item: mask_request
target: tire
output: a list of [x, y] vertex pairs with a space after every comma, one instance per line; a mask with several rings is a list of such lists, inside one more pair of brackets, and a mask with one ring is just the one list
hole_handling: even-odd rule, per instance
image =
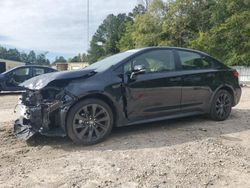
[[67, 117], [67, 126], [66, 124], [67, 132], [69, 137], [74, 143], [82, 145], [91, 145], [96, 144], [102, 141], [109, 135], [113, 127], [114, 119], [111, 107], [101, 100], [97, 99], [87, 99], [82, 101], [81, 101], [73, 106], [70, 110]]
[[216, 121], [222, 121], [226, 120], [229, 116], [231, 112], [232, 108], [233, 99], [232, 96], [228, 91], [224, 90], [219, 90], [215, 95], [212, 102], [210, 111], [210, 115], [211, 119], [212, 119]]

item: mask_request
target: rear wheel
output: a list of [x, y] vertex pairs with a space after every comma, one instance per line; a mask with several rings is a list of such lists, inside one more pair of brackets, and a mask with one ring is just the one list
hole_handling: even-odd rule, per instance
[[231, 112], [232, 106], [232, 96], [228, 91], [224, 90], [219, 90], [215, 95], [213, 100], [212, 103], [210, 111], [210, 116], [213, 120], [220, 121], [226, 120], [229, 116]]
[[109, 106], [104, 102], [100, 100], [96, 99], [87, 99], [80, 102], [73, 106], [70, 111], [68, 115], [67, 122], [67, 127], [68, 135], [76, 144], [89, 145], [95, 144], [105, 139], [110, 133], [112, 129], [113, 125], [113, 115], [112, 111]]

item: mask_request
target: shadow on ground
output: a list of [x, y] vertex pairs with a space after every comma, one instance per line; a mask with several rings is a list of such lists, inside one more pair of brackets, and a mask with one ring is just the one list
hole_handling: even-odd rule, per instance
[[[37, 136], [33, 138], [28, 142], [31, 146], [46, 145], [59, 149], [59, 148], [67, 151], [86, 150], [98, 150], [102, 151], [107, 150], [125, 150], [149, 148], [154, 148], [159, 147], [176, 145], [200, 140], [212, 137], [230, 138], [222, 135], [227, 134], [245, 131], [250, 129], [249, 119], [250, 115], [250, 110], [246, 109], [234, 109], [229, 119], [221, 122], [215, 122], [205, 117], [199, 116], [158, 122], [150, 123], [118, 128], [115, 128], [110, 136], [104, 142], [91, 146], [76, 146], [67, 138]], [[231, 139], [235, 141], [240, 141], [240, 139], [232, 137]]]

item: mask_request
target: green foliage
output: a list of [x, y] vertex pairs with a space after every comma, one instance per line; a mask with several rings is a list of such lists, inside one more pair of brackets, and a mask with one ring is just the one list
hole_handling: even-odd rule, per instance
[[[250, 5], [249, 1], [229, 1], [223, 0], [214, 6], [211, 20], [215, 26], [208, 31], [204, 33], [200, 33], [196, 39], [190, 41], [190, 47], [206, 51], [207, 52], [219, 59], [223, 62], [228, 65], [243, 65], [250, 66], [250, 25], [249, 21], [250, 15]], [[223, 6], [226, 11], [221, 11]]]
[[88, 51], [89, 55], [89, 59], [90, 63], [94, 62], [103, 57], [114, 54], [120, 52], [119, 46], [119, 42], [121, 38], [124, 34], [126, 30], [126, 24], [131, 21], [133, 19], [125, 14], [119, 14], [116, 16], [112, 14], [111, 14], [107, 16], [107, 17], [99, 27], [92, 39], [90, 45], [90, 50]]
[[[140, 5], [136, 6], [128, 16], [124, 15], [125, 19], [117, 19], [119, 15], [118, 16], [110, 15], [106, 18], [93, 37], [91, 43], [90, 52], [91, 62], [96, 61], [102, 57], [130, 49], [135, 48], [151, 46], [167, 46], [188, 47], [204, 51], [217, 58], [227, 65], [246, 65], [250, 66], [250, 24], [249, 20], [250, 16], [250, 0], [171, 0], [167, 1], [159, 0], [144, 0]], [[117, 29], [119, 25], [121, 29]], [[126, 19], [128, 17], [131, 19]], [[114, 24], [118, 22], [119, 24]]]
[[135, 48], [135, 44], [132, 36], [132, 32], [134, 31], [134, 23], [132, 22], [128, 22], [125, 27], [126, 27], [125, 33], [124, 34], [121, 38], [118, 44], [118, 49], [119, 47], [120, 51], [124, 51]]
[[61, 63], [65, 63], [68, 61], [62, 56], [58, 56], [60, 57], [56, 57], [54, 62], [51, 64]]
[[71, 62], [88, 62], [88, 58], [87, 54], [83, 53], [84, 54], [79, 53], [78, 55], [74, 57], [69, 59], [68, 61]]
[[36, 54], [34, 51], [30, 51], [27, 55], [25, 52], [20, 52], [16, 49], [8, 49], [0, 46], [0, 58], [9, 60], [25, 62], [27, 64], [34, 64], [45, 65], [49, 65], [50, 63], [50, 62], [46, 57], [47, 53], [41, 53], [37, 55]]
[[156, 46], [160, 43], [161, 35], [161, 22], [159, 22], [159, 20], [157, 16], [154, 16], [149, 13], [146, 13], [146, 14], [138, 16], [135, 21], [134, 25], [134, 29], [132, 33], [132, 38], [135, 43], [135, 47], [138, 48], [146, 46]]

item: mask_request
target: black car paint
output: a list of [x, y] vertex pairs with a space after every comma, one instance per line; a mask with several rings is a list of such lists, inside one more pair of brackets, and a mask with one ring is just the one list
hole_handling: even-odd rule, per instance
[[[68, 111], [75, 104], [80, 100], [92, 97], [102, 99], [111, 106], [115, 117], [115, 126], [122, 126], [140, 123], [186, 116], [200, 114], [208, 113], [213, 97], [218, 90], [223, 88], [229, 91], [233, 96], [234, 105], [238, 104], [241, 94], [241, 89], [239, 85], [238, 80], [232, 77], [233, 70], [220, 63], [214, 59], [219, 67], [203, 70], [182, 70], [177, 50], [184, 50], [199, 53], [201, 56], [213, 58], [202, 52], [187, 49], [177, 48], [146, 48], [139, 51], [130, 57], [125, 59], [103, 72], [99, 72], [87, 68], [83, 70], [79, 71], [52, 73], [47, 76], [42, 75], [23, 83], [22, 86], [27, 88], [31, 92], [37, 91], [41, 92], [47, 89], [55, 89], [59, 91], [61, 98], [56, 100], [52, 100], [50, 105], [54, 105], [58, 107], [50, 113], [50, 109], [45, 112], [40, 111], [41, 118], [37, 120], [41, 127], [35, 131], [45, 135], [55, 135], [67, 136], [65, 125]], [[156, 49], [168, 49], [173, 50], [176, 66], [176, 71], [170, 72], [137, 75], [135, 80], [130, 80], [128, 75], [123, 74], [122, 65], [131, 59], [141, 54]], [[58, 131], [51, 133], [50, 121], [50, 116], [53, 116], [54, 125], [63, 131]], [[15, 123], [23, 126], [22, 122]], [[37, 85], [38, 81], [42, 84]], [[27, 126], [32, 129], [31, 125]], [[56, 110], [57, 114], [53, 114]]]
[[8, 86], [6, 82], [12, 77], [13, 72], [19, 69], [24, 68], [28, 68], [30, 69], [29, 74], [29, 79], [35, 77], [34, 72], [34, 68], [44, 69], [45, 71], [45, 73], [56, 72], [57, 70], [50, 67], [45, 66], [33, 65], [25, 65], [27, 66], [22, 66], [16, 67], [12, 69], [0, 74], [0, 91], [21, 91], [25, 90], [21, 85], [17, 86]]

